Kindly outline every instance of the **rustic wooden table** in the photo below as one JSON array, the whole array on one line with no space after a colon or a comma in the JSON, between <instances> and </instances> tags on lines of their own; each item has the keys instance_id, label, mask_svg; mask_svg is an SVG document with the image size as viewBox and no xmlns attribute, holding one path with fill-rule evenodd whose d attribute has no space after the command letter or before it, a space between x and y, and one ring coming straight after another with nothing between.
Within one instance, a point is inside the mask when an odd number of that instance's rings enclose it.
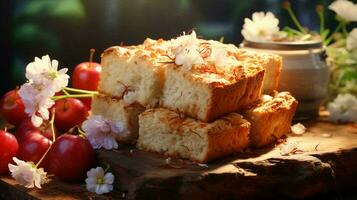
<instances>
[{"instance_id":1,"label":"rustic wooden table","mask_svg":"<svg viewBox=\"0 0 357 200\"><path fill-rule=\"evenodd\" d=\"M304 123L308 129L306 133L300 136L290 135L279 144L259 150L252 150L207 164L202 165L179 159L167 159L167 157L137 150L133 147L122 146L116 151L97 151L98 161L104 166L109 163L116 178L115 191L108 195L95 195L86 191L84 185L63 183L57 180L53 180L41 189L26 189L16 184L14 180L7 176L0 177L0 199L114 199L120 199L124 197L128 199L274 199L281 198L286 199L290 198L357 199L355 192L357 188L357 124L351 124L337 125L320 120ZM297 148L291 151L291 155L282 155L282 148L286 148L286 145L291 145Z\"/></svg>"}]
</instances>

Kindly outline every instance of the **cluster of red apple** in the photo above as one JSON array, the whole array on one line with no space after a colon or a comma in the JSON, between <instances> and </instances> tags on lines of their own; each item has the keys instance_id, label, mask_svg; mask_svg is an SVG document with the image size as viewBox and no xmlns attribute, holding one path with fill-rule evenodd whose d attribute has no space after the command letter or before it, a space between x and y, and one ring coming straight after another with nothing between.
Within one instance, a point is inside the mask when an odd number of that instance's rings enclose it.
<instances>
[{"instance_id":1,"label":"cluster of red apple","mask_svg":"<svg viewBox=\"0 0 357 200\"><path fill-rule=\"evenodd\" d=\"M85 177L86 173L94 164L94 150L86 138L75 133L75 127L80 125L87 117L91 102L91 98L82 98L80 99L70 98L58 100L54 104L55 112L54 120L56 140L52 145L52 131L50 123L45 123L40 127L33 126L30 118L25 112L25 107L18 93L18 88L5 93L0 102L0 112L3 118L9 123L15 126L14 131L0 130L0 174L9 173L8 166L14 156L24 161L29 161L36 163L40 160L47 150L51 147L40 166L44 168L46 172L50 173L63 180L70 181L75 181L80 180ZM92 51L90 61L81 63L75 67L72 77L72 86L75 88L95 91L97 89L99 78L101 71L101 64L92 62L93 50Z\"/></svg>"}]
</instances>

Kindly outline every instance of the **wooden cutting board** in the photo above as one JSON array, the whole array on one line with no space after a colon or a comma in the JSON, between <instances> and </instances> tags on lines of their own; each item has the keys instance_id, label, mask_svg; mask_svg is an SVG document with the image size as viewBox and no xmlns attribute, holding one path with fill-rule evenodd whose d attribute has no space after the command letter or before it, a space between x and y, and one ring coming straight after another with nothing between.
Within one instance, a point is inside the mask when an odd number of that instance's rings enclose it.
<instances>
[{"instance_id":1,"label":"wooden cutting board","mask_svg":"<svg viewBox=\"0 0 357 200\"><path fill-rule=\"evenodd\" d=\"M284 142L277 145L258 150L253 150L203 165L184 160L171 158L146 152L139 151L130 147L123 147L115 151L98 151L98 157L103 166L110 164L116 177L116 184L126 195L130 199L253 199L321 197L332 197L353 188L357 188L357 124L337 125L323 121L307 122L308 131L301 136L289 135ZM297 148L291 151L291 155L283 155L287 144Z\"/></svg>"},{"instance_id":2,"label":"wooden cutting board","mask_svg":"<svg viewBox=\"0 0 357 200\"><path fill-rule=\"evenodd\" d=\"M330 199L335 199L345 195L357 188L357 124L350 124L338 125L326 122L322 120L304 123L308 129L306 133L300 136L290 135L278 145L256 150L249 150L243 153L202 165L185 160L177 159L141 151L129 146L121 146L118 150L112 151L101 150L97 152L98 161L105 167L108 163L115 176L115 191L109 195L99 196L86 192L84 185L63 183L56 180L52 181L41 190L35 189L29 190L18 185L9 177L0 177L0 198L9 199L116 199L124 197L128 199L253 199L302 198L306 197ZM286 145L295 146L295 150L285 152ZM288 152L292 155L281 155Z\"/></svg>"}]
</instances>

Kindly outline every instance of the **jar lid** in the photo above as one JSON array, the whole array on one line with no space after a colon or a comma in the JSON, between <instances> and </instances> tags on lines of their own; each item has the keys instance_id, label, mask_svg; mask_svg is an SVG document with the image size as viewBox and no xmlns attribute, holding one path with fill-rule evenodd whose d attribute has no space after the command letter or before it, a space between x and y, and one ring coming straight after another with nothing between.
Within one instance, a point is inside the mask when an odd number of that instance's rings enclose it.
<instances>
[{"instance_id":1,"label":"jar lid","mask_svg":"<svg viewBox=\"0 0 357 200\"><path fill-rule=\"evenodd\" d=\"M315 49L319 49L323 47L323 45L322 41L307 41L287 42L277 42L267 41L261 42L253 41L243 40L243 46L246 47L261 49L280 50L298 50Z\"/></svg>"}]
</instances>

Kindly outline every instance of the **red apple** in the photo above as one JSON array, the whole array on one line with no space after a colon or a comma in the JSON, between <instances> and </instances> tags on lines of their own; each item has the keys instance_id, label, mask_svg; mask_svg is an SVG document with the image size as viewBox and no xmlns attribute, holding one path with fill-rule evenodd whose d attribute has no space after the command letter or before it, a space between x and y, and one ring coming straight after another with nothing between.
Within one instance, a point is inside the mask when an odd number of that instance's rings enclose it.
<instances>
[{"instance_id":1,"label":"red apple","mask_svg":"<svg viewBox=\"0 0 357 200\"><path fill-rule=\"evenodd\" d=\"M55 102L55 125L57 129L63 132L67 132L71 128L81 124L87 117L88 115L88 111L86 107L80 100L73 98L68 98L66 99L62 99Z\"/></svg>"},{"instance_id":2,"label":"red apple","mask_svg":"<svg viewBox=\"0 0 357 200\"><path fill-rule=\"evenodd\" d=\"M27 161L32 161L33 163L37 163L51 145L53 143L49 139L44 136L38 131L36 131L29 133L29 134L24 140L21 145L17 154L17 157L22 160Z\"/></svg>"},{"instance_id":3,"label":"red apple","mask_svg":"<svg viewBox=\"0 0 357 200\"><path fill-rule=\"evenodd\" d=\"M16 154L18 150L18 146L19 147L16 139L15 136L10 133L6 132L7 131L0 130L0 174L7 173L9 172L8 168L8 164L10 163L12 159Z\"/></svg>"},{"instance_id":4,"label":"red apple","mask_svg":"<svg viewBox=\"0 0 357 200\"><path fill-rule=\"evenodd\" d=\"M0 102L0 109L2 114L7 121L12 124L16 126L24 119L28 116L27 115L24 110L25 110L25 108L22 100L18 93L18 89L14 89L6 93L2 98Z\"/></svg>"},{"instance_id":5,"label":"red apple","mask_svg":"<svg viewBox=\"0 0 357 200\"><path fill-rule=\"evenodd\" d=\"M80 181L86 176L86 172L93 166L95 158L94 155L94 151L87 139L81 136L72 135L68 134L64 134L57 139L53 144L50 150L45 159L45 167L46 171L53 174L57 177L62 180L69 181Z\"/></svg>"},{"instance_id":6,"label":"red apple","mask_svg":"<svg viewBox=\"0 0 357 200\"><path fill-rule=\"evenodd\" d=\"M95 91L97 90L101 72L102 68L102 67L99 63L93 62L92 61L93 56L94 52L94 49L91 49L90 58L89 62L83 62L77 65L74 70L72 77L72 86L75 88L87 90ZM91 98L81 98L80 100L86 105L88 109L90 109L91 103Z\"/></svg>"},{"instance_id":7,"label":"red apple","mask_svg":"<svg viewBox=\"0 0 357 200\"><path fill-rule=\"evenodd\" d=\"M52 131L51 127L49 123L43 123L40 127L36 127L32 124L31 119L32 118L26 117L16 128L16 130L15 135L19 143L22 143L25 138L32 133L36 132L36 131L41 133L43 135L50 140L52 140ZM59 134L54 126L55 130L54 129L56 137Z\"/></svg>"}]
</instances>

